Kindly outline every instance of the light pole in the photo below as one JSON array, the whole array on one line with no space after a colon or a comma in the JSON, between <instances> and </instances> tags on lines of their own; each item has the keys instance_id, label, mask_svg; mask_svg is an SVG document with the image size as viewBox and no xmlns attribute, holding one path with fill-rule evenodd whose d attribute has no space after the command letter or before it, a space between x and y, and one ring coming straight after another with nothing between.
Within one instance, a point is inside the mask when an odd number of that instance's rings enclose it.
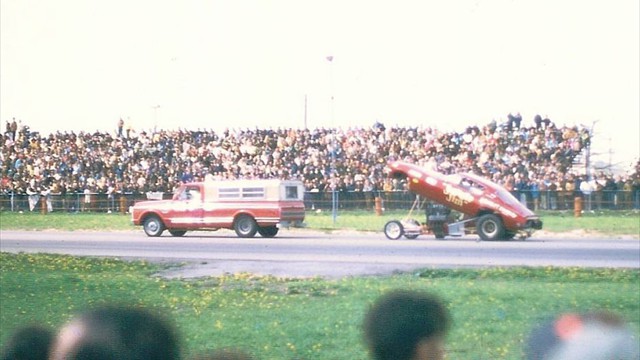
<instances>
[{"instance_id":1,"label":"light pole","mask_svg":"<svg viewBox=\"0 0 640 360\"><path fill-rule=\"evenodd\" d=\"M156 132L157 128L157 114L158 110L160 107L160 105L154 105L156 106L152 106L152 108L154 111L154 133Z\"/></svg>"},{"instance_id":2,"label":"light pole","mask_svg":"<svg viewBox=\"0 0 640 360\"><path fill-rule=\"evenodd\" d=\"M330 94L330 111L331 123L333 127L332 131L331 172L332 194L332 215L333 225L335 226L337 217L338 199L338 177L336 167L336 162L337 140L336 142L337 133L334 115L334 98L333 91L334 93L333 72L333 56L327 56L326 59L329 63Z\"/></svg>"},{"instance_id":3,"label":"light pole","mask_svg":"<svg viewBox=\"0 0 640 360\"><path fill-rule=\"evenodd\" d=\"M591 166L591 145L593 141L595 124L600 121L598 120L594 120L591 125L590 129L589 130L589 142L586 148L585 170L585 174L587 181L591 181L592 177Z\"/></svg>"}]
</instances>

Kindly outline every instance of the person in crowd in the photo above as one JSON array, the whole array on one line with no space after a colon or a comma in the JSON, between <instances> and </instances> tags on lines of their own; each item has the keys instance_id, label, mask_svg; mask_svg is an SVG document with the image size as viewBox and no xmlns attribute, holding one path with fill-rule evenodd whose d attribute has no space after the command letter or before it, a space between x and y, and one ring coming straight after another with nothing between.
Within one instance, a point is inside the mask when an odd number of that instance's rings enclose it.
<instances>
[{"instance_id":1,"label":"person in crowd","mask_svg":"<svg viewBox=\"0 0 640 360\"><path fill-rule=\"evenodd\" d=\"M613 313L596 311L584 313L563 313L548 321L532 329L526 343L525 352L526 360L640 360L640 348L636 334L627 326L621 317Z\"/></svg>"},{"instance_id":2,"label":"person in crowd","mask_svg":"<svg viewBox=\"0 0 640 360\"><path fill-rule=\"evenodd\" d=\"M365 340L371 356L374 360L435 360L444 359L445 353L445 338L450 327L451 320L450 315L442 300L431 294L423 292L406 290L394 290L379 297L365 315L363 326Z\"/></svg>"},{"instance_id":3,"label":"person in crowd","mask_svg":"<svg viewBox=\"0 0 640 360\"><path fill-rule=\"evenodd\" d=\"M178 337L172 325L162 317L143 308L135 307L105 305L87 311L78 315L60 329L53 344L50 359L55 360L87 360L91 359L102 360L114 359L125 360L169 360L180 359L180 351Z\"/></svg>"},{"instance_id":4,"label":"person in crowd","mask_svg":"<svg viewBox=\"0 0 640 360\"><path fill-rule=\"evenodd\" d=\"M121 118L120 118L117 123L117 136L120 138L122 138L124 134L123 132L124 126L124 120Z\"/></svg>"},{"instance_id":5,"label":"person in crowd","mask_svg":"<svg viewBox=\"0 0 640 360\"><path fill-rule=\"evenodd\" d=\"M52 345L55 334L53 330L41 325L36 324L34 325L27 325L14 330L6 341L0 353L0 360L48 360L50 349Z\"/></svg>"}]
</instances>

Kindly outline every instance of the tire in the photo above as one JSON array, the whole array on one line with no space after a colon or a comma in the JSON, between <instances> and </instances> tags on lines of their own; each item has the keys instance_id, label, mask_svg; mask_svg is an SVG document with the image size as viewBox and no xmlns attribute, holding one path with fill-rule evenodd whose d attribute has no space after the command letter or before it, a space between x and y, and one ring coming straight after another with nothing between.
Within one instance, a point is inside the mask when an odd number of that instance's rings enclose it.
<instances>
[{"instance_id":1,"label":"tire","mask_svg":"<svg viewBox=\"0 0 640 360\"><path fill-rule=\"evenodd\" d=\"M481 216L478 221L476 227L477 232L482 240L492 241L504 239L505 234L505 230L501 219L497 215L491 214L487 214Z\"/></svg>"},{"instance_id":2,"label":"tire","mask_svg":"<svg viewBox=\"0 0 640 360\"><path fill-rule=\"evenodd\" d=\"M445 238L445 223L440 221L438 221L433 223L433 228L432 230L434 235L436 239L441 240Z\"/></svg>"},{"instance_id":3,"label":"tire","mask_svg":"<svg viewBox=\"0 0 640 360\"><path fill-rule=\"evenodd\" d=\"M258 230L257 222L251 216L247 215L241 215L234 221L234 229L238 237L243 238L253 238Z\"/></svg>"},{"instance_id":4,"label":"tire","mask_svg":"<svg viewBox=\"0 0 640 360\"><path fill-rule=\"evenodd\" d=\"M404 238L412 240L415 239L420 235L418 234L404 234ZM417 220L413 219L409 219L408 222L416 226L420 226L420 224ZM404 231L404 228L403 229Z\"/></svg>"},{"instance_id":5,"label":"tire","mask_svg":"<svg viewBox=\"0 0 640 360\"><path fill-rule=\"evenodd\" d=\"M185 230L168 230L171 235L175 237L181 237L185 235L187 231Z\"/></svg>"},{"instance_id":6,"label":"tire","mask_svg":"<svg viewBox=\"0 0 640 360\"><path fill-rule=\"evenodd\" d=\"M384 232L386 237L391 240L396 240L403 236L404 234L404 229L400 221L394 220L387 222L384 227Z\"/></svg>"},{"instance_id":7,"label":"tire","mask_svg":"<svg viewBox=\"0 0 640 360\"><path fill-rule=\"evenodd\" d=\"M165 229L163 222L157 216L153 215L148 217L144 220L143 227L144 231L148 237L157 237L161 235Z\"/></svg>"},{"instance_id":8,"label":"tire","mask_svg":"<svg viewBox=\"0 0 640 360\"><path fill-rule=\"evenodd\" d=\"M258 227L258 232L261 236L267 238L271 238L278 234L279 228L276 226L267 226L265 227Z\"/></svg>"}]
</instances>

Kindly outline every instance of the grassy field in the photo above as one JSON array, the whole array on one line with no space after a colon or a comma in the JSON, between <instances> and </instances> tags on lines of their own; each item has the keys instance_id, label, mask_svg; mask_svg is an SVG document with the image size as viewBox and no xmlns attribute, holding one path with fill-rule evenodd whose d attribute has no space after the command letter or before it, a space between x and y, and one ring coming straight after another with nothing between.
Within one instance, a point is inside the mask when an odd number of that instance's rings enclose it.
<instances>
[{"instance_id":1,"label":"grassy field","mask_svg":"<svg viewBox=\"0 0 640 360\"><path fill-rule=\"evenodd\" d=\"M450 359L520 359L522 346L526 335L533 325L558 312L604 309L616 312L629 319L636 330L640 328L640 276L637 270L530 268L463 270L447 270L427 269L413 273L379 277L360 277L335 280L313 279L281 279L240 274L191 280L168 280L153 276L162 266L145 262L125 262L114 259L79 258L67 256L0 253L0 342L18 325L39 322L56 328L77 311L103 303L121 303L141 305L161 312L174 321L183 341L183 348L187 356L209 349L228 346L241 347L255 353L260 359L366 359L366 354L361 338L361 323L364 312L372 301L386 291L397 288L422 289L436 293L445 300L454 317L454 328L447 341Z\"/></svg>"},{"instance_id":2,"label":"grassy field","mask_svg":"<svg viewBox=\"0 0 640 360\"><path fill-rule=\"evenodd\" d=\"M70 230L142 230L131 225L130 216L117 213L110 214L100 213L51 213L44 215L36 212L32 213L2 212L0 216L0 230L18 229L29 230L45 230L49 229ZM551 232L565 232L575 230L613 235L631 235L640 236L640 213L636 211L607 211L609 212L587 213L575 218L572 212L544 212L540 214L544 224L544 230ZM338 212L335 222L330 211L326 212L308 212L305 220L307 228L322 230L350 229L354 230L382 232L382 228L387 221L394 219L401 219L407 216L407 212L386 212L381 216L377 216L372 212L358 211ZM420 212L415 214L414 218L420 221L424 221L424 214Z\"/></svg>"},{"instance_id":3,"label":"grassy field","mask_svg":"<svg viewBox=\"0 0 640 360\"><path fill-rule=\"evenodd\" d=\"M141 305L159 311L174 321L183 341L183 348L186 356L210 349L229 346L241 347L256 354L259 359L367 359L361 336L361 322L368 305L387 290L399 288L422 289L436 293L445 300L453 315L454 325L448 340L449 359L521 359L523 342L530 328L549 316L564 311L609 310L625 316L636 331L640 331L640 271L633 269L528 268L460 269L455 270L427 269L411 273L374 277L352 277L340 279L286 279L256 276L244 273L191 280L168 280L153 275L165 266L146 262L126 262L115 259L84 258L43 254L0 254L0 345L17 326L39 321L56 328L78 311L103 303L120 303ZM18 229L39 230L142 230L131 225L129 216L120 214L68 214L8 213L0 213L0 230ZM640 224L637 212L590 214L575 219L572 213L542 214L546 231L561 232L579 229L605 234L638 235ZM405 217L407 213L394 213L381 216L362 212L340 213L334 225L331 213L308 213L307 224L309 228L329 231L343 228L379 232L386 220Z\"/></svg>"}]
</instances>

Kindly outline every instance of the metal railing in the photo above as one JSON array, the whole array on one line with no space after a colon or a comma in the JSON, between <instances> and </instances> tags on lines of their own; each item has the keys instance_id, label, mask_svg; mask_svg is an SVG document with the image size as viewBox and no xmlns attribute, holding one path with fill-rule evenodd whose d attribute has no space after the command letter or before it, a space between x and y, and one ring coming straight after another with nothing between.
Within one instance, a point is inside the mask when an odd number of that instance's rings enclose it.
<instances>
[{"instance_id":1,"label":"metal railing","mask_svg":"<svg viewBox=\"0 0 640 360\"><path fill-rule=\"evenodd\" d=\"M25 212L29 211L50 212L114 212L127 213L130 206L139 201L146 200L171 199L172 193L118 193L114 194L94 193L86 193L34 195L6 193L0 195L0 211ZM609 210L640 210L640 191L602 191L594 192L588 195L578 193L561 191L549 191L535 192L525 191L514 193L517 198L533 211L546 210L573 210L576 196L582 198L582 208L586 211ZM352 192L338 192L337 203L338 210L372 210L376 205L376 198L380 199L380 204L384 210L409 210L413 204L416 195L407 191L393 191L389 192L377 191L364 192L354 191ZM304 199L306 209L310 211L332 211L333 201L332 192L305 192Z\"/></svg>"}]
</instances>

